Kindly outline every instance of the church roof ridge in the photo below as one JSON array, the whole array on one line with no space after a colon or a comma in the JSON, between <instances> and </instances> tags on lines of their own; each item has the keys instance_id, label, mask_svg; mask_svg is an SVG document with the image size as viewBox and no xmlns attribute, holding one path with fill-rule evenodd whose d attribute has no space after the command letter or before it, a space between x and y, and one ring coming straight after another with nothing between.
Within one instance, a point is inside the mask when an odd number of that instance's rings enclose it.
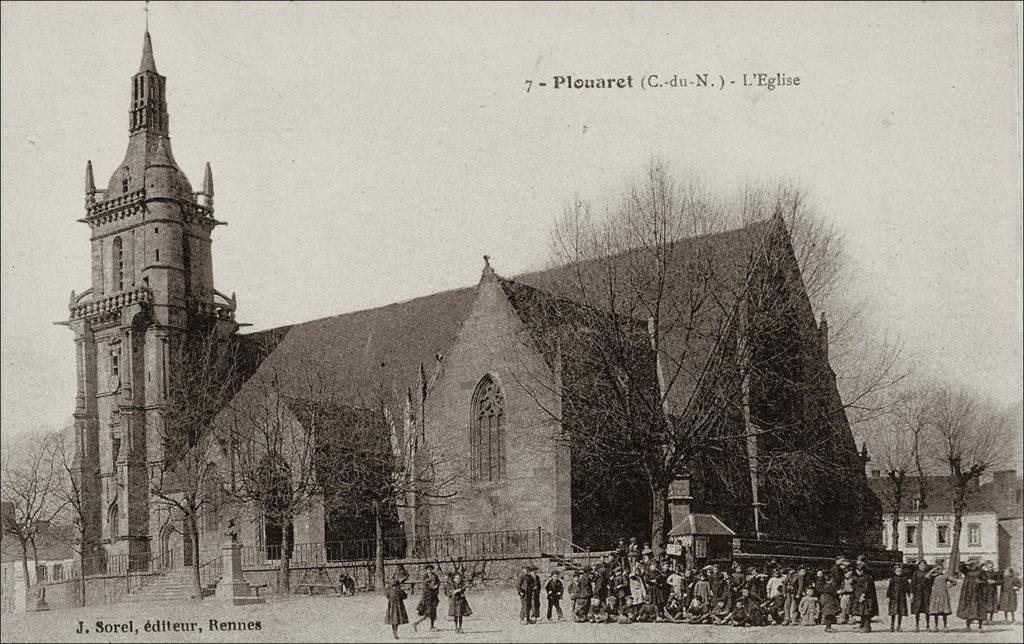
<instances>
[{"instance_id":1,"label":"church roof ridge","mask_svg":"<svg viewBox=\"0 0 1024 644\"><path fill-rule=\"evenodd\" d=\"M326 322L356 315L378 312L390 308L403 306L441 296L458 294L474 290L476 285L467 286L448 289L393 302L377 306L368 307L315 318L308 320L284 324L278 326L255 330L239 335L246 337L277 331L282 331L301 326Z\"/></svg>"},{"instance_id":2,"label":"church roof ridge","mask_svg":"<svg viewBox=\"0 0 1024 644\"><path fill-rule=\"evenodd\" d=\"M253 331L242 335L247 336L288 329L295 327L378 311L410 304L436 297L471 291L477 287L473 284L434 292L380 305L320 317L309 320L290 323ZM538 276L565 267L568 263L547 268L530 270L508 278L495 273L495 277L501 281L528 288L541 292L549 296L570 300L572 299L523 280L534 276ZM735 235L752 231L771 224L773 219L768 218L752 222L740 227L689 237L681 238L677 241L696 242L704 242L716 237Z\"/></svg>"}]
</instances>

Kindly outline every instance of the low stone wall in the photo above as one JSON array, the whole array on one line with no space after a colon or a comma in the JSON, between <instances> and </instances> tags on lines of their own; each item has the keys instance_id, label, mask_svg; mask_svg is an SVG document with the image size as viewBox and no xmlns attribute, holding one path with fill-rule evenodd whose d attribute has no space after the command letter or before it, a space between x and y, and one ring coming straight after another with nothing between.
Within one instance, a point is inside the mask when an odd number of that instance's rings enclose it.
<instances>
[{"instance_id":1,"label":"low stone wall","mask_svg":"<svg viewBox=\"0 0 1024 644\"><path fill-rule=\"evenodd\" d=\"M732 559L744 564L763 565L771 560L783 564L804 564L814 567L821 567L834 561L840 555L854 561L858 555L864 555L872 569L878 571L891 570L892 565L903 561L903 552L866 547L851 546L839 544L818 544L795 542L735 538L732 542Z\"/></svg>"},{"instance_id":2,"label":"low stone wall","mask_svg":"<svg viewBox=\"0 0 1024 644\"><path fill-rule=\"evenodd\" d=\"M109 575L49 582L43 584L46 590L46 602L51 609L55 609L108 604L122 601L126 595L144 585L155 573L130 573L126 575Z\"/></svg>"},{"instance_id":3,"label":"low stone wall","mask_svg":"<svg viewBox=\"0 0 1024 644\"><path fill-rule=\"evenodd\" d=\"M472 573L473 587L482 588L514 586L523 566L536 565L541 575L545 578L551 570L560 567L548 557L535 553L520 555L493 556L474 558L464 558L462 562L468 573ZM321 583L324 579L336 584L342 572L347 572L354 580L358 590L379 589L379 580L374 579L374 561L349 562L314 563L296 562L292 564L290 578L292 592L306 592L305 588L299 589L303 582ZM418 592L418 582L424 573L426 564L433 564L442 576L454 568L452 560L413 559L384 560L384 579L391 579L402 565L408 574L413 592ZM279 573L276 563L272 566L248 567L243 571L247 582L258 585L267 584L268 588L261 589L261 593L278 591ZM572 558L583 563L586 559L585 555L577 555ZM597 557L591 556L591 561L596 561Z\"/></svg>"}]
</instances>

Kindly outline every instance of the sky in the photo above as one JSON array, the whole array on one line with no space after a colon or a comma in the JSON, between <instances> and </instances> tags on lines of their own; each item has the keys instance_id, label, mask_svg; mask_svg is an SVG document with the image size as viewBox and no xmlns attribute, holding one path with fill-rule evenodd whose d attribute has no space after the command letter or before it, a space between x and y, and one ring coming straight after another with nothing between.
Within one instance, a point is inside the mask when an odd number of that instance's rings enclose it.
<instances>
[{"instance_id":1,"label":"sky","mask_svg":"<svg viewBox=\"0 0 1024 644\"><path fill-rule=\"evenodd\" d=\"M807 188L842 233L855 268L851 289L869 294L874 325L902 341L928 372L1010 405L1022 397L1022 302L1020 12L1011 3L787 4L467 4L151 3L148 15L157 68L165 76L175 159L198 188L205 161L213 165L218 219L229 222L214 231L215 284L239 299L238 319L261 329L372 307L477 282L487 253L498 273L512 275L546 264L551 226L565 204L576 196L609 200L654 157L724 187L752 181L794 181ZM69 293L89 287L89 228L82 224L86 159L103 187L126 150L130 77L138 70L145 24L143 3L2 3L0 26L0 317L0 435L67 425L74 405L73 334L55 322L66 319ZM699 73L726 78L726 88L553 89L553 78L692 77ZM743 73L798 75L801 84L773 90L742 86Z\"/></svg>"}]
</instances>

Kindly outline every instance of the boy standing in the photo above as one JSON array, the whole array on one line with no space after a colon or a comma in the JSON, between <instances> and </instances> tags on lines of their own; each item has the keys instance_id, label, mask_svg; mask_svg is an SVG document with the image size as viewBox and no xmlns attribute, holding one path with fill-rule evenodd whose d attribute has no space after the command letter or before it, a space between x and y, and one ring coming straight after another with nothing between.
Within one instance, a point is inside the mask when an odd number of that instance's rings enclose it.
<instances>
[{"instance_id":1,"label":"boy standing","mask_svg":"<svg viewBox=\"0 0 1024 644\"><path fill-rule=\"evenodd\" d=\"M550 577L545 584L545 588L547 596L547 620L552 621L552 607L557 611L557 619L561 622L564 618L560 603L563 592L563 585L558 570L553 570Z\"/></svg>"}]
</instances>

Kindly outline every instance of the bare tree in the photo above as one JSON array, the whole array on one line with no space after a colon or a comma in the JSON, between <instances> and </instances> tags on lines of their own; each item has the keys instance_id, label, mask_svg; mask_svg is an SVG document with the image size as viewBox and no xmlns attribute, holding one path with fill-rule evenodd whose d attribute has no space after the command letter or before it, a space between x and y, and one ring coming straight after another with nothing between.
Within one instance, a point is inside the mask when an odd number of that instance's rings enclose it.
<instances>
[{"instance_id":1,"label":"bare tree","mask_svg":"<svg viewBox=\"0 0 1024 644\"><path fill-rule=\"evenodd\" d=\"M3 455L0 491L0 498L6 507L2 517L2 528L4 536L15 540L19 547L26 588L26 602L31 579L28 565L30 549L34 563L38 564L37 541L64 509L66 500L62 492L64 474L59 457L59 436L45 433L26 437L13 447L6 444Z\"/></svg>"},{"instance_id":2,"label":"bare tree","mask_svg":"<svg viewBox=\"0 0 1024 644\"><path fill-rule=\"evenodd\" d=\"M664 165L656 162L601 218L594 214L588 202L578 200L566 210L553 235L555 269L546 273L543 286L557 297L536 296L529 305L542 310L525 341L543 345L564 367L559 385L569 391L556 413L573 446L575 459L600 461L597 466L643 473L651 496L652 543L658 548L665 540L668 490L673 480L686 471L699 470L704 478L726 481L739 471L750 475L754 528L760 535L765 494L813 499L806 474L844 471L855 464L853 441L841 435L843 402L819 401L813 412L831 431L811 431L792 403L803 395L820 397L820 382L832 375L819 367L807 373L806 343L818 344L819 332L807 297L824 298L837 284L841 243L832 229L818 224L801 191L786 187L771 191L746 189L734 204L713 194L699 181L677 182ZM871 395L899 381L896 350L866 362L860 388L845 404L876 411ZM721 231L735 221L759 222L738 232L735 247L723 248L690 239ZM526 376L541 399L543 377ZM557 329L546 335L540 327Z\"/></svg>"},{"instance_id":3,"label":"bare tree","mask_svg":"<svg viewBox=\"0 0 1024 644\"><path fill-rule=\"evenodd\" d=\"M239 391L216 422L216 431L222 444L227 445L230 456L231 481L226 490L234 502L262 517L264 524L280 531L280 581L278 591L282 594L289 594L294 519L325 502L322 476L329 470L322 466L323 452L318 449L318 436L334 423L339 405L335 386L320 357L311 353L282 353L267 360ZM279 554L268 550L268 557Z\"/></svg>"},{"instance_id":4,"label":"bare tree","mask_svg":"<svg viewBox=\"0 0 1024 644\"><path fill-rule=\"evenodd\" d=\"M1011 457L1012 421L1005 411L965 389L947 386L936 389L929 411L930 424L937 436L936 459L948 469L950 485L953 491L953 528L950 569L957 572L960 559L960 541L963 515L966 509L968 490L987 472L1002 464Z\"/></svg>"},{"instance_id":5,"label":"bare tree","mask_svg":"<svg viewBox=\"0 0 1024 644\"><path fill-rule=\"evenodd\" d=\"M419 511L456 495L454 485L459 478L458 469L447 466L450 459L428 446L416 447L417 409L412 391L408 390L403 405L392 394L385 376L386 364L382 362L380 381L373 391L361 397L359 405L354 407L336 405L329 422L323 423L318 442L320 477L326 500L324 507L354 516L371 516L374 524L374 576L384 588L385 524L394 519L399 509L413 504ZM418 413L422 415L422 403Z\"/></svg>"},{"instance_id":6,"label":"bare tree","mask_svg":"<svg viewBox=\"0 0 1024 644\"><path fill-rule=\"evenodd\" d=\"M240 358L235 341L220 334L214 325L201 325L193 328L175 348L171 357L175 365L171 371L164 403L150 433L158 438L163 460L151 465L149 472L149 490L152 504L165 509L168 522L179 518L183 524L183 535L190 547L194 599L201 600L203 596L200 578L200 527L207 518L216 517L222 503L222 479L217 461L218 446L210 424L217 413L227 405L241 382Z\"/></svg>"},{"instance_id":7,"label":"bare tree","mask_svg":"<svg viewBox=\"0 0 1024 644\"><path fill-rule=\"evenodd\" d=\"M886 477L890 485L884 487L881 499L891 514L891 532L892 536L890 547L893 551L899 551L899 528L902 517L902 510L907 492L908 477L913 471L916 453L914 445L916 436L908 428L901 417L894 413L881 418L875 429L881 433L874 450L874 460Z\"/></svg>"},{"instance_id":8,"label":"bare tree","mask_svg":"<svg viewBox=\"0 0 1024 644\"><path fill-rule=\"evenodd\" d=\"M62 518L75 529L75 538L70 545L83 564L80 576L85 577L87 570L85 561L94 555L99 544L91 543L86 525L89 519L87 502L85 500L81 486L81 480L77 473L80 463L80 455L76 445L74 427L60 431L56 438L57 456L62 472L62 482L59 493L64 503ZM85 603L85 583L79 583L78 587L80 594L79 601L83 607Z\"/></svg>"},{"instance_id":9,"label":"bare tree","mask_svg":"<svg viewBox=\"0 0 1024 644\"><path fill-rule=\"evenodd\" d=\"M916 507L918 540L917 545L917 561L924 560L924 546L923 542L924 520L928 505L928 491L925 478L931 471L928 455L933 437L929 429L929 416L936 397L935 389L927 386L920 386L902 400L897 412L904 425L912 437L911 448L917 485Z\"/></svg>"}]
</instances>

